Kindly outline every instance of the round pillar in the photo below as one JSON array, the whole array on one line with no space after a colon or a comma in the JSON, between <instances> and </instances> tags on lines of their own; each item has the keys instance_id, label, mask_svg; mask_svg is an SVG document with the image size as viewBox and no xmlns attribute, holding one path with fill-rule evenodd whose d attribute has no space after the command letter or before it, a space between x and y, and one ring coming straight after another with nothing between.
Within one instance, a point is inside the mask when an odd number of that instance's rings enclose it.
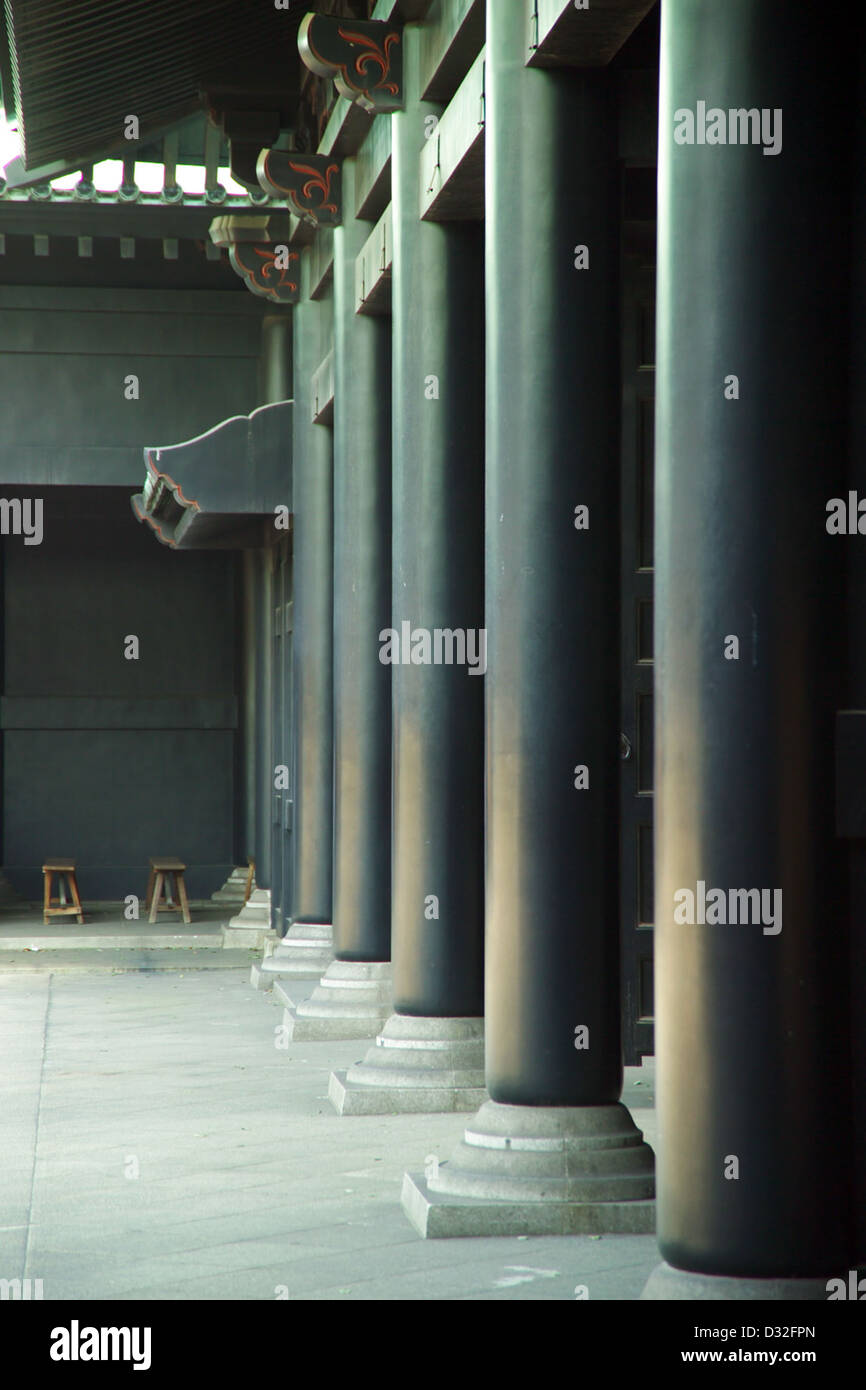
<instances>
[{"instance_id":1,"label":"round pillar","mask_svg":"<svg viewBox=\"0 0 866 1390\"><path fill-rule=\"evenodd\" d=\"M330 924L332 915L333 769L333 468L331 428L312 422L311 379L328 349L320 324L321 306L309 297L307 281L309 272L308 257L302 257L302 299L295 309L295 385L293 423L293 582L292 733L294 802L292 923Z\"/></svg>"},{"instance_id":2,"label":"round pillar","mask_svg":"<svg viewBox=\"0 0 866 1390\"><path fill-rule=\"evenodd\" d=\"M256 553L248 550L242 553L241 561L242 725L242 776L241 795L242 817L242 842L239 848L243 857L255 857L256 841L256 728L258 703L256 649Z\"/></svg>"},{"instance_id":3,"label":"round pillar","mask_svg":"<svg viewBox=\"0 0 866 1390\"><path fill-rule=\"evenodd\" d=\"M293 387L292 353L293 349L293 310L287 307L278 312L268 312L262 320L262 346L259 379L259 404L263 405L292 399Z\"/></svg>"},{"instance_id":4,"label":"round pillar","mask_svg":"<svg viewBox=\"0 0 866 1390\"><path fill-rule=\"evenodd\" d=\"M331 1076L329 1096L340 1114L473 1109L483 1098L483 693L486 658L483 601L483 242L478 225L426 223L420 220L420 153L437 108L421 100L421 30L410 24L403 31L406 109L392 116L393 269L392 274L392 606L390 619L377 636L377 658L390 664L393 695L392 911L393 1013L362 1063Z\"/></svg>"},{"instance_id":5,"label":"round pillar","mask_svg":"<svg viewBox=\"0 0 866 1390\"><path fill-rule=\"evenodd\" d=\"M260 888L269 890L271 886L272 843L273 735L272 701L271 694L273 674L273 609L274 581L271 552L264 548L257 556L256 592L257 602L256 645L256 688L262 694L256 741L257 789L256 806L256 850L257 882Z\"/></svg>"},{"instance_id":6,"label":"round pillar","mask_svg":"<svg viewBox=\"0 0 866 1390\"><path fill-rule=\"evenodd\" d=\"M594 1106L618 1102L622 1082L617 931L619 649L618 604L617 304L616 121L607 74L527 70L522 6L488 6L487 91L487 599L489 670L487 684L487 1083L492 1099L511 1105Z\"/></svg>"},{"instance_id":7,"label":"round pillar","mask_svg":"<svg viewBox=\"0 0 866 1390\"><path fill-rule=\"evenodd\" d=\"M826 501L845 494L847 202L847 136L853 115L844 55L818 7L745 0L708 7L693 0L666 0L662 13L656 459L656 982L659 1155L659 1245L668 1265L706 1277L678 1295L668 1269L647 1288L649 1297L779 1297L777 1282L835 1274L852 1260L848 926L835 824L833 772L834 713L839 707L844 548L858 541L826 534Z\"/></svg>"},{"instance_id":8,"label":"round pillar","mask_svg":"<svg viewBox=\"0 0 866 1390\"><path fill-rule=\"evenodd\" d=\"M420 101L420 29L408 25L403 34L407 110L392 116L393 282L393 600L391 625L399 639L399 663L393 665L393 955L396 1012L427 1017L477 1017L483 1014L483 676L480 665L421 663L427 654L435 658L435 630L455 632L484 649L483 566L483 238L478 225L426 223L420 220L420 154L425 138L425 118L440 109Z\"/></svg>"},{"instance_id":9,"label":"round pillar","mask_svg":"<svg viewBox=\"0 0 866 1390\"><path fill-rule=\"evenodd\" d=\"M608 74L528 70L524 7L489 0L487 15L486 108L486 403L486 608L489 666L486 682L486 1079L490 1100L481 1106L448 1164L404 1179L403 1208L423 1236L650 1231L653 1220L653 1156L619 1098L622 1078L618 958L619 650L618 531L616 117Z\"/></svg>"},{"instance_id":10,"label":"round pillar","mask_svg":"<svg viewBox=\"0 0 866 1390\"><path fill-rule=\"evenodd\" d=\"M348 159L343 165L344 222L334 233L334 341L335 363L334 446L334 797L334 946L339 961L387 962L391 953L390 888L391 724L391 668L379 662L379 632L391 622L391 431L390 320L355 313L355 262L373 226L354 219L356 162Z\"/></svg>"},{"instance_id":11,"label":"round pillar","mask_svg":"<svg viewBox=\"0 0 866 1390\"><path fill-rule=\"evenodd\" d=\"M286 1008L284 1021L288 1036L300 1040L375 1037L391 1012L390 827L391 787L391 669L379 661L379 632L391 623L390 320L355 314L355 265L372 225L355 219L356 161L345 160L341 171L345 218L334 234L334 821L333 940L335 956L310 999Z\"/></svg>"}]
</instances>

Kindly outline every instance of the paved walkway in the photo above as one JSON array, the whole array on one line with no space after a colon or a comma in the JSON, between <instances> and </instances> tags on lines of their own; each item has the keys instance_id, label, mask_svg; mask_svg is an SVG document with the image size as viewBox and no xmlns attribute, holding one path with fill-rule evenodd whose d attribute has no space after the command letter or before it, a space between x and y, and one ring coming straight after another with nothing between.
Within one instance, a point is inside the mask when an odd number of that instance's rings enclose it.
<instances>
[{"instance_id":1,"label":"paved walkway","mask_svg":"<svg viewBox=\"0 0 866 1390\"><path fill-rule=\"evenodd\" d=\"M422 1170L428 1154L446 1159L463 1131L461 1115L338 1118L326 1098L329 1070L347 1067L367 1050L364 1042L274 1045L282 1009L248 986L249 963L235 964L242 952L192 952L169 968L130 969L130 954L102 952L75 963L54 950L0 974L0 1279L42 1279L44 1299L91 1299L572 1300L577 1285L586 1284L590 1299L636 1299L658 1257L653 1237L493 1238L425 1242L415 1235L399 1204L403 1171ZM651 1079L631 1071L626 1097L631 1105L651 1103ZM641 1107L634 1117L652 1140L654 1111ZM223 969L197 968L199 956L222 956ZM296 985L298 1000L311 993L313 982Z\"/></svg>"}]
</instances>

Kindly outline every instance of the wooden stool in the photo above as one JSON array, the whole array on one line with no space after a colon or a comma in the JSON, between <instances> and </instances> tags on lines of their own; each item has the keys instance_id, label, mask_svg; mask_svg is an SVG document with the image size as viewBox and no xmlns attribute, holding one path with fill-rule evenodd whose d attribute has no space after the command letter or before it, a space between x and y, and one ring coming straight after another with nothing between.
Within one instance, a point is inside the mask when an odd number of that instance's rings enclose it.
<instances>
[{"instance_id":1,"label":"wooden stool","mask_svg":"<svg viewBox=\"0 0 866 1390\"><path fill-rule=\"evenodd\" d=\"M44 924L48 924L51 916L64 915L77 915L78 924L84 924L84 919L77 882L75 861L71 859L52 858L43 863L44 889ZM58 880L58 892L57 905L52 907L52 887L55 874ZM72 906L68 902L67 891L72 900Z\"/></svg>"},{"instance_id":2,"label":"wooden stool","mask_svg":"<svg viewBox=\"0 0 866 1390\"><path fill-rule=\"evenodd\" d=\"M159 911L182 911L184 923L190 923L191 919L184 878L185 864L174 857L158 857L149 859L150 869L145 908L149 913L149 923L155 923ZM176 902L172 900L168 879L173 876ZM165 902L161 901L164 892Z\"/></svg>"}]
</instances>

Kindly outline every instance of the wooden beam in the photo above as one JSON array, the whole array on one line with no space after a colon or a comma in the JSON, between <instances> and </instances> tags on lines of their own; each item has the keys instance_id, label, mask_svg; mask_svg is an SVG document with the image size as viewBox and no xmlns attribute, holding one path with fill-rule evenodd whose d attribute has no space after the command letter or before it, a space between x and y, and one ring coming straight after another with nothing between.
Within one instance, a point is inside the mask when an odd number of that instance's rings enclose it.
<instances>
[{"instance_id":1,"label":"wooden beam","mask_svg":"<svg viewBox=\"0 0 866 1390\"><path fill-rule=\"evenodd\" d=\"M587 0L587 8L576 8L575 0L527 0L527 65L543 67L600 67L608 64L658 0Z\"/></svg>"},{"instance_id":2,"label":"wooden beam","mask_svg":"<svg viewBox=\"0 0 866 1390\"><path fill-rule=\"evenodd\" d=\"M449 101L484 45L486 25L486 8L484 0L433 0L420 40L423 96L430 101L445 103Z\"/></svg>"},{"instance_id":3,"label":"wooden beam","mask_svg":"<svg viewBox=\"0 0 866 1390\"><path fill-rule=\"evenodd\" d=\"M476 221L484 218L485 123L484 97L485 49L481 51L421 151L421 218L430 221Z\"/></svg>"},{"instance_id":4,"label":"wooden beam","mask_svg":"<svg viewBox=\"0 0 866 1390\"><path fill-rule=\"evenodd\" d=\"M314 373L311 381L312 422L319 424L331 424L333 420L334 392L334 353L332 349Z\"/></svg>"},{"instance_id":5,"label":"wooden beam","mask_svg":"<svg viewBox=\"0 0 866 1390\"><path fill-rule=\"evenodd\" d=\"M230 246L240 241L272 244L289 241L291 228L293 220L285 209L263 209L255 212L224 214L212 219L209 230L210 238L216 246Z\"/></svg>"},{"instance_id":6,"label":"wooden beam","mask_svg":"<svg viewBox=\"0 0 866 1390\"><path fill-rule=\"evenodd\" d=\"M426 17L431 7L432 0L377 0L371 19L377 20L392 20L410 22L421 20Z\"/></svg>"},{"instance_id":7,"label":"wooden beam","mask_svg":"<svg viewBox=\"0 0 866 1390\"><path fill-rule=\"evenodd\" d=\"M341 157L348 157L356 153L366 137L374 118L371 114L356 104L341 96L337 99L318 147L318 154Z\"/></svg>"},{"instance_id":8,"label":"wooden beam","mask_svg":"<svg viewBox=\"0 0 866 1390\"><path fill-rule=\"evenodd\" d=\"M74 200L46 202L0 198L0 214L5 233L19 235L87 236L113 239L127 236L158 240L169 237L185 240L206 239L209 226L214 217L214 207L204 203L192 207L179 204L107 203Z\"/></svg>"},{"instance_id":9,"label":"wooden beam","mask_svg":"<svg viewBox=\"0 0 866 1390\"><path fill-rule=\"evenodd\" d=\"M390 203L371 233L356 261L355 270L355 313L385 317L391 314L391 275L393 259L392 211Z\"/></svg>"}]
</instances>

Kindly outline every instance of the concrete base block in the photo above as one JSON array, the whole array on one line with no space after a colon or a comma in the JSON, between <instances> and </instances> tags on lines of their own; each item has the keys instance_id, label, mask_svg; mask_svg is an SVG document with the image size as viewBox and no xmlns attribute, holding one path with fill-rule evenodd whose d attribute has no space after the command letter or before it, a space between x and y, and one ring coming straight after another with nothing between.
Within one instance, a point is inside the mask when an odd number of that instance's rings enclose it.
<instances>
[{"instance_id":1,"label":"concrete base block","mask_svg":"<svg viewBox=\"0 0 866 1390\"><path fill-rule=\"evenodd\" d=\"M275 993L286 1001L284 1024L289 1038L299 1041L335 1040L376 1037L392 1011L392 969L390 963L368 963L333 961L309 999L296 1006L290 998L285 984L275 985Z\"/></svg>"},{"instance_id":2,"label":"concrete base block","mask_svg":"<svg viewBox=\"0 0 866 1390\"><path fill-rule=\"evenodd\" d=\"M405 1173L401 1200L404 1211L417 1232L424 1238L472 1237L476 1236L634 1234L653 1234L655 1230L655 1203L653 1199L605 1203L602 1211L601 1204L477 1202L471 1199L447 1196L431 1190L423 1173Z\"/></svg>"},{"instance_id":3,"label":"concrete base block","mask_svg":"<svg viewBox=\"0 0 866 1390\"><path fill-rule=\"evenodd\" d=\"M305 924L294 924L282 939L269 951L266 945L264 958L258 966L254 966L251 981L256 988L268 990L272 988L274 979L281 977L301 979L320 979L333 960L333 937L331 924Z\"/></svg>"},{"instance_id":4,"label":"concrete base block","mask_svg":"<svg viewBox=\"0 0 866 1390\"><path fill-rule=\"evenodd\" d=\"M828 1278L814 1279L759 1278L710 1275L681 1270L662 1262L653 1270L640 1296L641 1300L664 1301L828 1301Z\"/></svg>"},{"instance_id":5,"label":"concrete base block","mask_svg":"<svg viewBox=\"0 0 866 1390\"><path fill-rule=\"evenodd\" d=\"M390 1086L379 1090L373 1088L352 1086L347 1072L332 1072L329 1081L329 1099L339 1115L380 1115L417 1113L421 1114L463 1112L474 1110L487 1094L483 1088L427 1087L422 1089Z\"/></svg>"},{"instance_id":6,"label":"concrete base block","mask_svg":"<svg viewBox=\"0 0 866 1390\"><path fill-rule=\"evenodd\" d=\"M405 1175L402 1206L421 1236L586 1234L609 1233L648 1234L655 1228L653 1155L623 1104L588 1107L536 1107L503 1105L487 1099L468 1128L449 1163L432 1162L425 1175Z\"/></svg>"},{"instance_id":7,"label":"concrete base block","mask_svg":"<svg viewBox=\"0 0 866 1390\"><path fill-rule=\"evenodd\" d=\"M258 926L246 925L242 927L234 927L230 925L222 928L222 944L225 949L250 949L262 953L269 930L268 926Z\"/></svg>"},{"instance_id":8,"label":"concrete base block","mask_svg":"<svg viewBox=\"0 0 866 1390\"><path fill-rule=\"evenodd\" d=\"M261 963L254 963L251 967L250 983L253 988L260 991L272 991L274 980L274 975L263 971Z\"/></svg>"},{"instance_id":9,"label":"concrete base block","mask_svg":"<svg viewBox=\"0 0 866 1390\"><path fill-rule=\"evenodd\" d=\"M266 944L272 933L270 924L271 912L270 890L254 889L248 902L244 905L242 895L239 901L240 911L229 919L227 926L223 927L223 947L229 949L247 948L266 951ZM256 984L257 988L264 987Z\"/></svg>"},{"instance_id":10,"label":"concrete base block","mask_svg":"<svg viewBox=\"0 0 866 1390\"><path fill-rule=\"evenodd\" d=\"M422 1018L396 1014L390 1017L363 1060L344 1073L332 1073L329 1085L329 1098L339 1114L366 1114L430 1113L474 1110L485 1100L483 1018Z\"/></svg>"},{"instance_id":11,"label":"concrete base block","mask_svg":"<svg viewBox=\"0 0 866 1390\"><path fill-rule=\"evenodd\" d=\"M231 918L228 925L233 928L263 928L269 931L271 923L271 913L270 890L254 889L249 900L236 915Z\"/></svg>"}]
</instances>

